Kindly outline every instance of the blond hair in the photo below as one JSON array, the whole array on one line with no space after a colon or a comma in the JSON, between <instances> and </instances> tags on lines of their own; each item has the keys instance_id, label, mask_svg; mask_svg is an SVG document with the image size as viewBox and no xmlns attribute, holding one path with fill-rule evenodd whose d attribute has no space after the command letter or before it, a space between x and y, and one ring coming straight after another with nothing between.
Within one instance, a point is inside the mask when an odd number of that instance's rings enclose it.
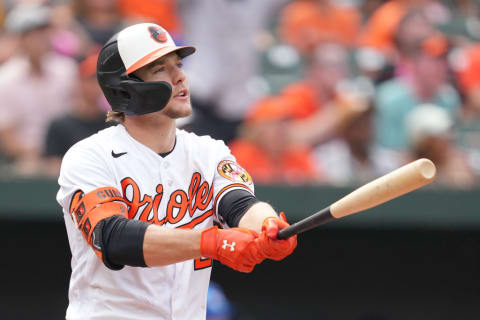
<instances>
[{"instance_id":1,"label":"blond hair","mask_svg":"<svg viewBox=\"0 0 480 320\"><path fill-rule=\"evenodd\" d=\"M115 121L113 122L122 123L125 121L125 115L123 112L115 111L111 110L113 111L108 111L106 117L106 122Z\"/></svg>"}]
</instances>

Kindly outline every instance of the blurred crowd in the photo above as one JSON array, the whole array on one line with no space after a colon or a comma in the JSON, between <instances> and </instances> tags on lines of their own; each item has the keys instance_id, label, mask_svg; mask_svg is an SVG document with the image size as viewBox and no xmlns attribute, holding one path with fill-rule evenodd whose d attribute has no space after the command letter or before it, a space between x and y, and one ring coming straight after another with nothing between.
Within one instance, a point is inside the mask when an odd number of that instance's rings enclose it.
<instances>
[{"instance_id":1,"label":"blurred crowd","mask_svg":"<svg viewBox=\"0 0 480 320\"><path fill-rule=\"evenodd\" d=\"M76 142L112 124L105 122L105 114L109 107L96 83L95 69L98 50L112 35L129 24L145 21L158 23L170 31L177 44L189 43L197 47L197 54L185 60L194 111L192 116L177 123L180 127L198 134L208 134L227 143L235 156L258 184L321 184L345 186L362 184L420 157L430 158L437 166L436 185L451 188L473 188L480 180L480 2L476 0L212 0L2 0L0 8L0 175L41 176L56 177L62 156Z\"/></svg>"}]
</instances>

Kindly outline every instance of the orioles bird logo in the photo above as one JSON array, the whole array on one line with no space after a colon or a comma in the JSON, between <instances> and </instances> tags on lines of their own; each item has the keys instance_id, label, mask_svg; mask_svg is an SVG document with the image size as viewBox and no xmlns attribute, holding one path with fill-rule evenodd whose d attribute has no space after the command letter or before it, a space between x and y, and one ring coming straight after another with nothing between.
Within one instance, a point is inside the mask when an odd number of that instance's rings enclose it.
<instances>
[{"instance_id":1,"label":"orioles bird logo","mask_svg":"<svg viewBox=\"0 0 480 320\"><path fill-rule=\"evenodd\" d=\"M160 28L151 26L148 29L152 38L153 39L158 42L163 43L167 42L168 39L167 38L166 32Z\"/></svg>"}]
</instances>

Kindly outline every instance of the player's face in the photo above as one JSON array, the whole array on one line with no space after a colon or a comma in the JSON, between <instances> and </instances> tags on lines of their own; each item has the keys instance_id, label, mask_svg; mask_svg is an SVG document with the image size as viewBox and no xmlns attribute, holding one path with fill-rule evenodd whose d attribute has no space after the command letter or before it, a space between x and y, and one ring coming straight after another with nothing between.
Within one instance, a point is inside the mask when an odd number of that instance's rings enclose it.
<instances>
[{"instance_id":1,"label":"player's face","mask_svg":"<svg viewBox=\"0 0 480 320\"><path fill-rule=\"evenodd\" d=\"M171 53L141 68L135 72L135 75L146 82L153 81L164 81L169 83L172 87L172 95L167 105L160 113L164 114L174 119L189 116L192 111L189 92L188 82L185 74L183 70L183 66L181 58L175 53Z\"/></svg>"}]
</instances>

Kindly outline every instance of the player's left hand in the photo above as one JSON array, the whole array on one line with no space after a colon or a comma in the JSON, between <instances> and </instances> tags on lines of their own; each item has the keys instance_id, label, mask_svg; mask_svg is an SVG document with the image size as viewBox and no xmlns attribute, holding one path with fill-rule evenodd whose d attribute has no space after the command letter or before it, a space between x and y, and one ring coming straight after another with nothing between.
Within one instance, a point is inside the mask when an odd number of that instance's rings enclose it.
<instances>
[{"instance_id":1,"label":"player's left hand","mask_svg":"<svg viewBox=\"0 0 480 320\"><path fill-rule=\"evenodd\" d=\"M277 239L278 231L288 227L289 225L287 221L283 212L280 212L280 217L272 217L266 218L263 222L262 227L262 231L258 239L257 239L261 253L267 258L278 261L283 259L289 255L293 252L297 245L297 234L287 239L283 240Z\"/></svg>"}]
</instances>

